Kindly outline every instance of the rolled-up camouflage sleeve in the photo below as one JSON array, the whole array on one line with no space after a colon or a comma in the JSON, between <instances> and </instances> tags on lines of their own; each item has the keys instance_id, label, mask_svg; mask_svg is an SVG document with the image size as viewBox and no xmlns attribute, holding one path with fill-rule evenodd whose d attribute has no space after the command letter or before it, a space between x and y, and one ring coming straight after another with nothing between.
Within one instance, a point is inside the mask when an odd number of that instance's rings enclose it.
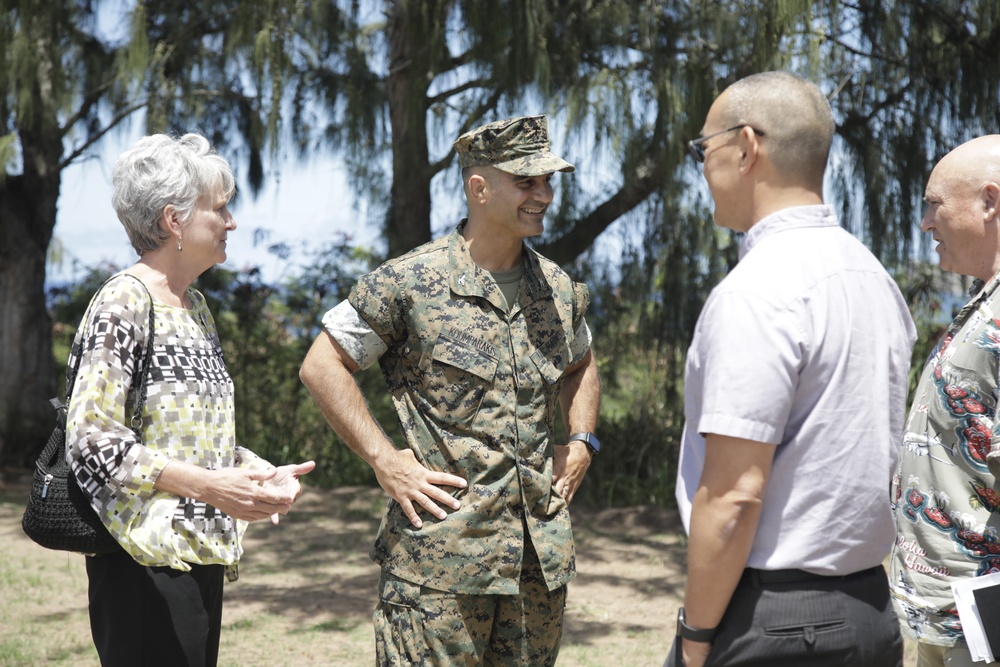
<instances>
[{"instance_id":1,"label":"rolled-up camouflage sleeve","mask_svg":"<svg viewBox=\"0 0 1000 667\"><path fill-rule=\"evenodd\" d=\"M592 339L592 335L585 319L580 322L575 331L573 339L570 347L572 358L572 365L580 361L591 347Z\"/></svg>"},{"instance_id":2,"label":"rolled-up camouflage sleeve","mask_svg":"<svg viewBox=\"0 0 1000 667\"><path fill-rule=\"evenodd\" d=\"M354 361L362 370L376 363L380 356L386 352L388 348L384 341L367 323L358 312L348 301L344 300L325 314L322 320L325 329Z\"/></svg>"},{"instance_id":3,"label":"rolled-up camouflage sleeve","mask_svg":"<svg viewBox=\"0 0 1000 667\"><path fill-rule=\"evenodd\" d=\"M590 302L589 288L584 283L573 283L573 302L574 334L570 346L572 357L571 365L574 365L580 361L591 347L592 339L591 332L585 318L585 313L589 306Z\"/></svg>"}]
</instances>

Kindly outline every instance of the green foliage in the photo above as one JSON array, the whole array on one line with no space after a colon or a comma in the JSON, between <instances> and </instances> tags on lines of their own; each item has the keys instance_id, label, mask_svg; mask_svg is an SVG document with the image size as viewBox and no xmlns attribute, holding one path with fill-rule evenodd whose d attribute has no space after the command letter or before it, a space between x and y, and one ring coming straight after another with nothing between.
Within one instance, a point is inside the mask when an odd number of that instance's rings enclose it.
<instances>
[{"instance_id":1,"label":"green foliage","mask_svg":"<svg viewBox=\"0 0 1000 667\"><path fill-rule=\"evenodd\" d=\"M909 375L908 397L912 400L918 381L929 356L958 312L970 297L968 290L972 284L971 278L943 272L938 266L922 261L908 263L904 268L895 273L895 278L908 305L917 329L917 340L914 348Z\"/></svg>"},{"instance_id":2,"label":"green foliage","mask_svg":"<svg viewBox=\"0 0 1000 667\"><path fill-rule=\"evenodd\" d=\"M605 348L598 342L595 347L604 384L604 395L598 432L602 441L602 452L593 462L578 496L579 502L598 507L646 505L672 506L674 502L674 483L683 423L683 410L678 398L679 386L667 386L675 374L671 366L683 367L683 355L667 357L658 351L639 348L619 349L616 355L604 355Z\"/></svg>"},{"instance_id":3,"label":"green foliage","mask_svg":"<svg viewBox=\"0 0 1000 667\"><path fill-rule=\"evenodd\" d=\"M16 162L19 156L15 133L8 133L10 134L0 135L0 182L1 184L12 165Z\"/></svg>"},{"instance_id":4,"label":"green foliage","mask_svg":"<svg viewBox=\"0 0 1000 667\"><path fill-rule=\"evenodd\" d=\"M599 430L607 450L589 471L582 498L603 506L646 504L672 505L681 433L684 421L683 388L686 352L698 317L711 288L736 264L737 244L733 234L707 223L693 210L680 211L672 225L655 228L657 233L645 239L621 240L622 248L614 263L595 269L584 263L571 268L591 287L592 303L587 319L595 337L594 347L601 373L604 393Z\"/></svg>"}]
</instances>

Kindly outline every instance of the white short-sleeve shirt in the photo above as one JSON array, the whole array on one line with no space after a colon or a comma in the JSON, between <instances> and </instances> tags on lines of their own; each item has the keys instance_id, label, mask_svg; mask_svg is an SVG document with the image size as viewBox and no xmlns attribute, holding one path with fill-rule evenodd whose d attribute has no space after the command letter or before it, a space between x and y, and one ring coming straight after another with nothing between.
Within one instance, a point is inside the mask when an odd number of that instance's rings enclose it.
<instances>
[{"instance_id":1,"label":"white short-sleeve shirt","mask_svg":"<svg viewBox=\"0 0 1000 667\"><path fill-rule=\"evenodd\" d=\"M797 568L828 575L845 574L881 564L895 538L888 491L900 441L915 328L906 305L894 281L866 247L839 226L831 207L820 205L785 209L758 222L741 241L739 265L709 294L687 356L684 429L676 494L685 528L689 530L691 502L699 483L705 459L706 432L774 444L777 449L748 566L763 569Z\"/></svg>"}]
</instances>

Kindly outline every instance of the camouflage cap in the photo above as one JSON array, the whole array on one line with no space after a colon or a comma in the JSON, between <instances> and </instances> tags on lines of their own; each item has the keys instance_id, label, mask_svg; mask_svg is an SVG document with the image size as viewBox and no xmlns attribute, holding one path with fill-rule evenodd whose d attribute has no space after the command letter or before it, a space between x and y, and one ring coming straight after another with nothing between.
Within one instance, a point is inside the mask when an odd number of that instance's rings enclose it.
<instances>
[{"instance_id":1,"label":"camouflage cap","mask_svg":"<svg viewBox=\"0 0 1000 667\"><path fill-rule=\"evenodd\" d=\"M537 176L557 171L574 172L574 166L549 151L550 146L547 133L546 116L540 115L496 121L467 132L457 139L454 144L461 168L490 165L502 171L519 176Z\"/></svg>"}]
</instances>

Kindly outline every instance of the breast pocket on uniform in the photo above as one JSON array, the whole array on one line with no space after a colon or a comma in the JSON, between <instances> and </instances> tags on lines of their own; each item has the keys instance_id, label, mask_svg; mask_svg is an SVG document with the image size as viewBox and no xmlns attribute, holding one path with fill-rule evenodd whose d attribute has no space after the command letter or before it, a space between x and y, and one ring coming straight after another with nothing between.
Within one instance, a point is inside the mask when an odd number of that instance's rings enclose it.
<instances>
[{"instance_id":1,"label":"breast pocket on uniform","mask_svg":"<svg viewBox=\"0 0 1000 667\"><path fill-rule=\"evenodd\" d=\"M531 352L530 357L537 370L546 383L550 385L554 384L561 379L570 361L570 352L567 341L564 335L556 334L538 346Z\"/></svg>"},{"instance_id":2,"label":"breast pocket on uniform","mask_svg":"<svg viewBox=\"0 0 1000 667\"><path fill-rule=\"evenodd\" d=\"M500 357L492 344L457 331L446 330L439 335L432 352L421 364L424 379L422 397L427 411L439 421L445 424L461 424L471 422L479 411L485 393L494 383Z\"/></svg>"}]
</instances>

